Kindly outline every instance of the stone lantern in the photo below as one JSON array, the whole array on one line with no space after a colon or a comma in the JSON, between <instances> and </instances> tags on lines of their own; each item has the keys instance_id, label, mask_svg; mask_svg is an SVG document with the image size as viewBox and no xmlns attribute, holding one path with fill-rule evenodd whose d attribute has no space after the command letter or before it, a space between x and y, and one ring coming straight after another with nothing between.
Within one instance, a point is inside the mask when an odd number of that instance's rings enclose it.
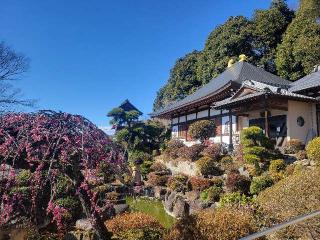
<instances>
[{"instance_id":1,"label":"stone lantern","mask_svg":"<svg viewBox=\"0 0 320 240\"><path fill-rule=\"evenodd\" d=\"M141 170L140 166L143 162L143 160L139 158L138 157L135 161L134 159L134 166L132 168L133 173L132 174L133 180L133 184L136 186L140 186L144 183L142 181Z\"/></svg>"}]
</instances>

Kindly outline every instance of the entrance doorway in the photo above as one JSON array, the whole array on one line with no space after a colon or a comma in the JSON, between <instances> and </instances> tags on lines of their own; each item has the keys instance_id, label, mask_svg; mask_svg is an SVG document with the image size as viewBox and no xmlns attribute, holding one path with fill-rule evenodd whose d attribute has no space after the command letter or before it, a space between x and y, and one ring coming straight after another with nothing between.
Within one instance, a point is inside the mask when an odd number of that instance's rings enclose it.
<instances>
[{"instance_id":1,"label":"entrance doorway","mask_svg":"<svg viewBox=\"0 0 320 240\"><path fill-rule=\"evenodd\" d=\"M287 119L286 115L278 115L280 116L276 116L268 117L269 139L270 138L271 140L275 140L277 148L282 146L284 141L287 136ZM256 119L253 119L249 120L249 126L257 126L264 130L265 132L265 118L260 118Z\"/></svg>"}]
</instances>

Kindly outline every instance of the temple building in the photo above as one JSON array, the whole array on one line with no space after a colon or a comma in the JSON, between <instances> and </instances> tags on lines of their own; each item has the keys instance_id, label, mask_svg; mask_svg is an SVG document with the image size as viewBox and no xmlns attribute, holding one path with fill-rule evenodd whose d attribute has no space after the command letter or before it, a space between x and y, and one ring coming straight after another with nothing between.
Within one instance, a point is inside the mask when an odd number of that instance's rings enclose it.
<instances>
[{"instance_id":1,"label":"temple building","mask_svg":"<svg viewBox=\"0 0 320 240\"><path fill-rule=\"evenodd\" d=\"M217 143L223 143L227 145L231 148L235 145L239 143L241 129L251 126L258 126L262 128L265 134L273 140L277 147L284 146L289 139L299 139L305 144L316 136L319 136L320 122L320 103L319 99L320 83L320 70L317 66L313 73L295 82L291 82L281 78L262 69L244 61L240 61L228 67L223 73L222 73L192 94L158 111L152 113L150 117L162 119L170 120L172 132L172 138L177 138L183 140L188 146L197 142L188 135L188 131L189 125L198 120L209 119L214 121L217 127L216 135L210 139Z\"/></svg>"}]
</instances>

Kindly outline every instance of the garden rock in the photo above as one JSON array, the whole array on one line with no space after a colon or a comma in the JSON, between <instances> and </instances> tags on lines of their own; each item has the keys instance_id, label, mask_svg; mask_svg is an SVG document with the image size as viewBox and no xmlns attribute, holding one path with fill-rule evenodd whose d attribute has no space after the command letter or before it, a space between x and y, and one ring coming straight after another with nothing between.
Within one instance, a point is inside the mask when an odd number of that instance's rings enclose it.
<instances>
[{"instance_id":1,"label":"garden rock","mask_svg":"<svg viewBox=\"0 0 320 240\"><path fill-rule=\"evenodd\" d=\"M183 197L178 195L175 200L173 208L173 215L177 218L181 218L187 216L189 213L189 204L185 201Z\"/></svg>"},{"instance_id":2,"label":"garden rock","mask_svg":"<svg viewBox=\"0 0 320 240\"><path fill-rule=\"evenodd\" d=\"M248 177L250 177L250 176L249 172L245 169L246 168L242 166L242 168L241 166L238 170L241 175Z\"/></svg>"},{"instance_id":3,"label":"garden rock","mask_svg":"<svg viewBox=\"0 0 320 240\"><path fill-rule=\"evenodd\" d=\"M165 196L165 199L164 204L167 211L172 212L173 210L174 203L176 196L177 193L173 191L171 193L169 190Z\"/></svg>"},{"instance_id":4,"label":"garden rock","mask_svg":"<svg viewBox=\"0 0 320 240\"><path fill-rule=\"evenodd\" d=\"M199 199L200 195L200 192L198 191L188 191L190 192L186 192L185 195L186 198L188 202L192 202L198 199Z\"/></svg>"},{"instance_id":5,"label":"garden rock","mask_svg":"<svg viewBox=\"0 0 320 240\"><path fill-rule=\"evenodd\" d=\"M165 187L157 186L156 185L153 189L154 193L154 197L161 200L165 200L165 196L167 191Z\"/></svg>"},{"instance_id":6,"label":"garden rock","mask_svg":"<svg viewBox=\"0 0 320 240\"><path fill-rule=\"evenodd\" d=\"M93 227L91 222L90 219L80 219L76 221L76 229L80 230L87 231L93 230Z\"/></svg>"},{"instance_id":7,"label":"garden rock","mask_svg":"<svg viewBox=\"0 0 320 240\"><path fill-rule=\"evenodd\" d=\"M115 214L117 215L125 212L128 211L129 207L127 204L118 204L113 206L115 210Z\"/></svg>"}]
</instances>

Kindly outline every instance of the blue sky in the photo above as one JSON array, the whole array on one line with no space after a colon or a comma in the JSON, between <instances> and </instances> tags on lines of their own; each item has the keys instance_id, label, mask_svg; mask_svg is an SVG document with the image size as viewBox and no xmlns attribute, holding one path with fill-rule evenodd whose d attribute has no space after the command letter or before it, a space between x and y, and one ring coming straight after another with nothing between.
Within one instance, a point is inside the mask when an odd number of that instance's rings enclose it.
<instances>
[{"instance_id":1,"label":"blue sky","mask_svg":"<svg viewBox=\"0 0 320 240\"><path fill-rule=\"evenodd\" d=\"M146 114L152 112L152 106L157 90L167 82L170 69L173 65L176 59L195 49L201 50L208 35L216 25L223 23L229 16L242 15L250 17L255 9L268 7L271 0L124 0L47 0L43 1L35 0L2 0L0 11L0 40L4 40L12 47L28 56L31 60L31 70L16 85L22 89L26 98L38 99L38 108L58 110L84 115L99 126L108 126L108 121L106 113L127 98L142 111ZM295 8L298 0L288 0L289 6Z\"/></svg>"}]
</instances>

